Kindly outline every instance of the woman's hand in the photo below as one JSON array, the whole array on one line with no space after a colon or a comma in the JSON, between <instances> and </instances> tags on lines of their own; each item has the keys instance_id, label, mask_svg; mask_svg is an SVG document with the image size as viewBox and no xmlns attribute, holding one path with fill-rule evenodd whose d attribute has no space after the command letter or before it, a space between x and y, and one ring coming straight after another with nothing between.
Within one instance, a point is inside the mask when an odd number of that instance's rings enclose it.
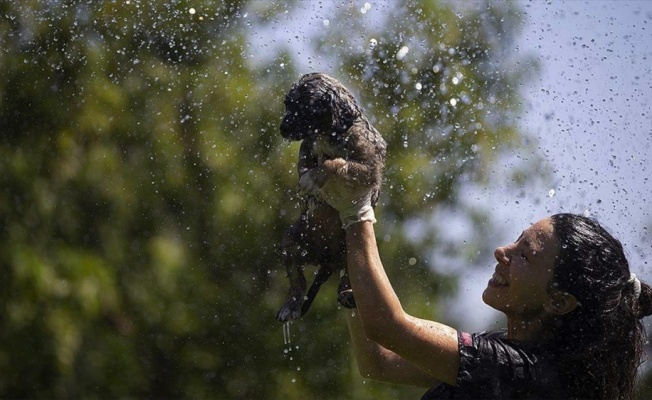
<instances>
[{"instance_id":1,"label":"woman's hand","mask_svg":"<svg viewBox=\"0 0 652 400\"><path fill-rule=\"evenodd\" d=\"M339 212L344 230L356 222L367 221L376 222L374 211L371 205L372 188L358 182L345 179L346 172L338 169L346 169L349 165L342 159L335 159L326 161L322 166L310 170L301 176L299 183L300 192L304 194L308 193L317 194L325 201Z\"/></svg>"}]
</instances>

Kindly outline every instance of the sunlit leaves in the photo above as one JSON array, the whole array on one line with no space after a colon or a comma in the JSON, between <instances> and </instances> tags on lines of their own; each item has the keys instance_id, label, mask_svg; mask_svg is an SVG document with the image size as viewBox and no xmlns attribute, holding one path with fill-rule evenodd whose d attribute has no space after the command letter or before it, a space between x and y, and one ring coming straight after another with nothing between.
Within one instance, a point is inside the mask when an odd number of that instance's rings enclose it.
<instances>
[{"instance_id":1,"label":"sunlit leaves","mask_svg":"<svg viewBox=\"0 0 652 400\"><path fill-rule=\"evenodd\" d=\"M459 188L465 184L484 183L493 170L492 165L498 157L521 146L520 135L513 124L520 109L520 94L517 89L528 77L520 63L531 63L527 56L517 59L505 57L521 24L516 8L507 4L478 3L454 8L445 7L434 2L405 2L393 8L391 13L383 14L381 23L370 24L360 15L360 22L339 33L341 42L353 44L347 46L331 46L332 41L319 41L319 49L346 60L344 66L351 76L350 84L358 90L363 103L377 127L388 140L388 164L386 194L392 212L405 219L427 215L433 206L443 203L456 204ZM530 165L534 168L540 162L533 156ZM348 13L348 9L341 9L341 19Z\"/></svg>"}]
</instances>

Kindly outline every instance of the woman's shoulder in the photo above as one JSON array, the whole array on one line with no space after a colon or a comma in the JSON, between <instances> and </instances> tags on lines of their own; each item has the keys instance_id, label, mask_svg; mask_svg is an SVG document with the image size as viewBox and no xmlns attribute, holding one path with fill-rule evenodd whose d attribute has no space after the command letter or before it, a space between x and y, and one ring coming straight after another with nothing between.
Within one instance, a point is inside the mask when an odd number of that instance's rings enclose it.
<instances>
[{"instance_id":1,"label":"woman's shoulder","mask_svg":"<svg viewBox=\"0 0 652 400\"><path fill-rule=\"evenodd\" d=\"M498 329L500 330L495 330L483 331L478 333L470 334L465 332L461 332L461 334L472 336L474 335L482 338L491 339L506 339L507 335L507 333L506 329Z\"/></svg>"},{"instance_id":2,"label":"woman's shoulder","mask_svg":"<svg viewBox=\"0 0 652 400\"><path fill-rule=\"evenodd\" d=\"M460 366L455 386L443 384L432 388L424 394L423 399L474 398L501 399L503 398L560 399L566 398L559 380L556 366L542 349L508 339L505 330L493 330L474 333L458 332L460 359Z\"/></svg>"},{"instance_id":3,"label":"woman's shoulder","mask_svg":"<svg viewBox=\"0 0 652 400\"><path fill-rule=\"evenodd\" d=\"M468 396L481 395L487 398L509 398L523 395L529 398L563 398L561 387L556 367L552 359L540 348L526 345L520 342L507 339L506 330L472 333L458 332L461 361L455 388L451 387L447 389Z\"/></svg>"},{"instance_id":4,"label":"woman's shoulder","mask_svg":"<svg viewBox=\"0 0 652 400\"><path fill-rule=\"evenodd\" d=\"M508 339L505 329L475 333L458 332L458 337L462 366L472 366L474 370L481 366L486 366L493 372L504 372L518 367L522 367L534 372L538 369L550 370L552 358L547 351L539 346ZM491 366L501 367L496 369Z\"/></svg>"}]
</instances>

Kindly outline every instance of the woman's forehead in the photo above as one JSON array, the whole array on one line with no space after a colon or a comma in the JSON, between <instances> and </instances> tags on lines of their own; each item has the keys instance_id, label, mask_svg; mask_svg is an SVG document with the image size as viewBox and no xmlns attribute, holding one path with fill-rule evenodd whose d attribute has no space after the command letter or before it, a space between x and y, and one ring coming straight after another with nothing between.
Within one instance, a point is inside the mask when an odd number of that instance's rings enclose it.
<instances>
[{"instance_id":1,"label":"woman's forehead","mask_svg":"<svg viewBox=\"0 0 652 400\"><path fill-rule=\"evenodd\" d=\"M535 250L543 248L547 244L554 239L554 231L552 223L550 219L546 218L533 224L525 230L524 230L519 238L521 240L530 247L531 247Z\"/></svg>"}]
</instances>

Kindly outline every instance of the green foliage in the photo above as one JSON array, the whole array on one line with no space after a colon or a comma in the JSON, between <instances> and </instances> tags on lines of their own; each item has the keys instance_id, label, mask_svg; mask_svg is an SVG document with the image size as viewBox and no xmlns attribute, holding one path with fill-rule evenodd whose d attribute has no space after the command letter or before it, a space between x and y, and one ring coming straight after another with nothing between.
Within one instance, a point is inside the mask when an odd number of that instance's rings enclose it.
<instances>
[{"instance_id":1,"label":"green foliage","mask_svg":"<svg viewBox=\"0 0 652 400\"><path fill-rule=\"evenodd\" d=\"M377 127L389 140L388 201L400 201L404 207L391 207L401 219L420 216L428 206L456 203L458 191L466 181L485 182L497 155L520 146L513 119L519 113L520 95L517 89L525 70L503 58L520 28L521 21L513 8L488 5L462 13L434 2L408 2L394 8L383 23L353 34L347 30L340 30L341 40L325 38L320 47L322 51L345 59L344 68L355 79L366 107L374 112ZM366 49L350 56L340 54L347 49L327 44L346 40L345 36L354 38L356 47Z\"/></svg>"},{"instance_id":2,"label":"green foliage","mask_svg":"<svg viewBox=\"0 0 652 400\"><path fill-rule=\"evenodd\" d=\"M242 14L248 5L263 26L286 8L265 3L132 1L128 2L0 2L0 255L0 397L51 398L329 398L417 396L423 391L362 381L349 351L342 312L335 304L335 281L326 284L307 318L292 325L292 350L285 354L281 326L273 319L288 285L275 251L282 232L299 213L295 197L297 144L283 143L276 130L282 114L282 95L302 71L295 71L290 53L280 49L276 58L289 66L278 73L248 64ZM317 39L316 51L339 60L343 69L330 72L355 90L389 144L387 180L379 211L381 250L396 288L410 311L425 317L436 318L434 304L456 286L453 278L434 274L431 249L440 245L436 230L427 227L417 239L410 230L411 222L429 220L439 205L457 208L460 185L484 181L498 155L523 145L511 118L519 113L518 87L525 74L520 69L509 69L501 58L518 27L514 8L492 8L457 11L433 2L398 4L389 20L374 32L343 7L341 21L348 27ZM404 44L411 49L402 60L395 55ZM379 45L367 50L371 36ZM351 51L360 41L365 51Z\"/></svg>"}]
</instances>

